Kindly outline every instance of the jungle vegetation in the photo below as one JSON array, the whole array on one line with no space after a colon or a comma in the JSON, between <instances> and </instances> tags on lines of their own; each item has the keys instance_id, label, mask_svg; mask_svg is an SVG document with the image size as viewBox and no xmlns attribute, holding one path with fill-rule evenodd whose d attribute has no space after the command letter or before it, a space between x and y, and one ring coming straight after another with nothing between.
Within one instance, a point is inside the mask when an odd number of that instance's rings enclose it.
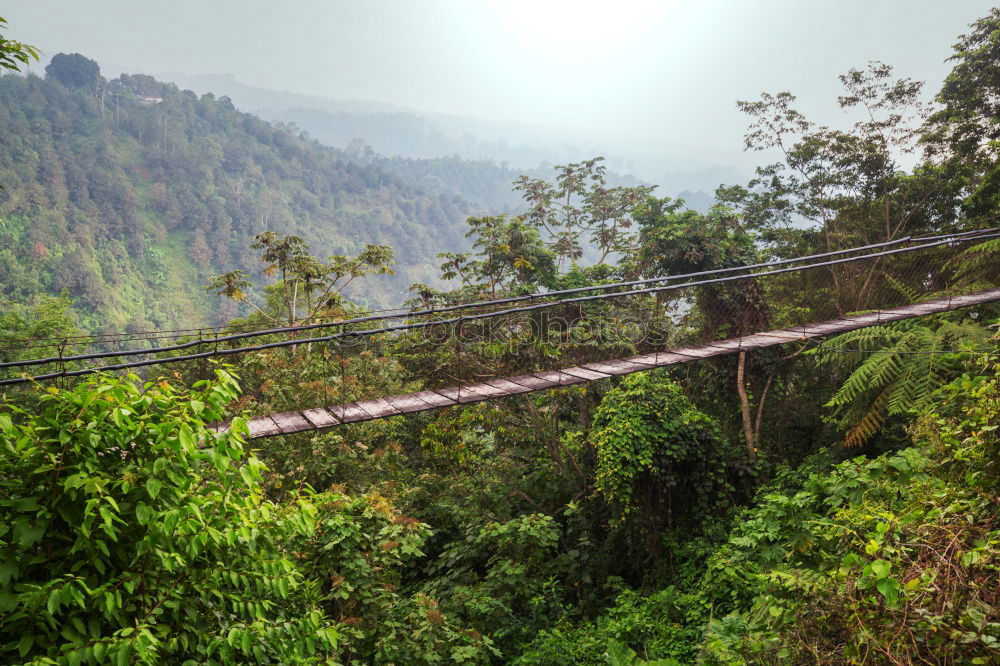
<instances>
[{"instance_id":1,"label":"jungle vegetation","mask_svg":"<svg viewBox=\"0 0 1000 666\"><path fill-rule=\"evenodd\" d=\"M708 340L998 284L1000 245L994 238L934 262L927 257L703 287L683 298L643 295L559 307L560 328L513 328L497 338L470 321L445 344L422 329L349 344L313 344L230 357L225 364L195 361L10 390L0 410L0 657L5 663L669 664L1000 664L1000 310L983 306L863 329L808 346L799 343L495 401L248 443L245 417L636 353L681 341ZM228 108L225 99L199 98L137 76L106 83L81 57L69 56L48 79L0 78L4 199L0 284L22 303L0 312L0 341L11 356L25 338L67 336L105 313L112 328L128 322L104 271L151 304L213 302L228 306L230 330L335 319L371 312L362 295L377 276L437 237L456 240L439 258L439 272L412 285L410 304L437 305L734 266L937 232L995 227L1000 203L1000 9L971 25L955 47L952 71L930 109L920 103L921 86L878 62L843 74L842 108L864 111L848 128L818 127L796 109L794 95L779 92L739 103L750 119L747 149L780 149L749 184L722 186L705 214L636 184L610 184L600 158L559 166L551 178L525 174L514 183L524 213L471 216L463 229L428 225L430 200L388 175ZM140 284L157 247L171 247L160 285ZM198 264L202 281L180 293L171 265ZM637 339L618 323L640 321L650 334ZM87 226L93 206L106 213L100 229ZM224 434L206 427L219 419L233 419ZM903 151L920 156L915 166L900 166ZM21 253L38 245L39 259L28 264ZM108 89L123 92L118 116ZM164 97L144 107L135 94Z\"/></svg>"}]
</instances>

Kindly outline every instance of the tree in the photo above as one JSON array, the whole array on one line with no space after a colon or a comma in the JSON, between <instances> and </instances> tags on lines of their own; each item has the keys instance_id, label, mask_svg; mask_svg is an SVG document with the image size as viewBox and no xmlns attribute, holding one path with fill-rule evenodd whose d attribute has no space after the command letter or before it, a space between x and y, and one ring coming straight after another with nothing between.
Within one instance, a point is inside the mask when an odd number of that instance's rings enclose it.
<instances>
[{"instance_id":1,"label":"tree","mask_svg":"<svg viewBox=\"0 0 1000 666\"><path fill-rule=\"evenodd\" d=\"M37 48L28 44L6 39L0 34L0 68L3 68L16 71L20 71L21 65L27 65L32 60L38 61L39 57L39 53ZM0 28L6 28L7 22L3 17L0 17Z\"/></svg>"},{"instance_id":2,"label":"tree","mask_svg":"<svg viewBox=\"0 0 1000 666\"><path fill-rule=\"evenodd\" d=\"M45 67L46 76L58 81L68 88L90 90L96 90L101 82L100 66L94 61L79 54L67 54L61 53L54 56L49 64Z\"/></svg>"},{"instance_id":3,"label":"tree","mask_svg":"<svg viewBox=\"0 0 1000 666\"><path fill-rule=\"evenodd\" d=\"M300 236L283 236L269 230L255 236L251 248L263 251L260 258L266 265L263 272L268 278L278 274L281 278L271 288L271 294L274 298L273 307L265 309L250 301L246 291L251 285L244 271L238 270L212 277L206 289L220 294L232 300L247 303L268 321L294 326L311 320L324 310L339 306L343 291L357 278L370 274L392 274L393 252L388 246L369 244L356 256L332 255L326 263L307 253L308 247Z\"/></svg>"},{"instance_id":4,"label":"tree","mask_svg":"<svg viewBox=\"0 0 1000 666\"><path fill-rule=\"evenodd\" d=\"M473 253L442 253L441 276L444 280L458 279L463 287L484 291L491 295L508 290L527 289L540 285L551 287L554 279L556 270L554 253L543 243L536 229L526 224L521 217L509 218L502 216L471 217L467 221L469 229L465 236L472 239ZM429 293L429 288L424 285L415 285L416 289Z\"/></svg>"},{"instance_id":5,"label":"tree","mask_svg":"<svg viewBox=\"0 0 1000 666\"><path fill-rule=\"evenodd\" d=\"M1000 8L993 8L988 15L974 22L970 33L960 36L950 60L956 64L945 80L937 98L942 107L928 118L922 139L926 147L928 157L945 156L953 168L955 180L963 184L962 210L974 225L991 226L998 218L997 211L1000 204L1000 87Z\"/></svg>"},{"instance_id":6,"label":"tree","mask_svg":"<svg viewBox=\"0 0 1000 666\"><path fill-rule=\"evenodd\" d=\"M723 437L717 422L696 408L680 387L663 371L630 375L605 395L596 412L590 437L596 456L595 491L607 501L618 523L632 515L640 520L640 540L649 542L654 553L660 549L663 529L692 529L712 515L718 515L732 502L737 469L747 461L737 448Z\"/></svg>"},{"instance_id":7,"label":"tree","mask_svg":"<svg viewBox=\"0 0 1000 666\"><path fill-rule=\"evenodd\" d=\"M718 204L704 215L692 210L681 210L682 202L650 197L635 215L639 227L637 252L627 262L631 273L644 276L674 275L750 265L758 261L757 237L733 211ZM729 337L739 337L768 329L771 319L771 309L761 284L757 279L750 278L733 282L697 287L696 299L699 334L704 341ZM740 351L735 381L740 404L747 447L751 458L755 457L764 406L773 376L773 369L759 384L756 419L752 416L748 389L752 383L747 375L747 352ZM766 360L770 355L765 352L756 356Z\"/></svg>"},{"instance_id":8,"label":"tree","mask_svg":"<svg viewBox=\"0 0 1000 666\"><path fill-rule=\"evenodd\" d=\"M890 66L874 61L863 69L852 69L840 77L845 93L837 99L841 109L860 113L860 119L845 131L814 124L795 108L792 93L762 94L758 101L739 101L736 106L753 118L745 138L746 149L756 151L779 150L783 160L760 168L748 188L719 188L718 200L737 209L749 227L761 229L777 240L792 224L807 221L814 225L823 250L831 251L853 246L882 242L941 228L954 223L956 185L943 165L927 162L908 171L900 165L900 157L917 149L917 130L927 112L920 102L921 83L906 79L896 79ZM876 306L886 261L876 261L829 267L837 314ZM784 237L802 237L786 231Z\"/></svg>"},{"instance_id":9,"label":"tree","mask_svg":"<svg viewBox=\"0 0 1000 666\"><path fill-rule=\"evenodd\" d=\"M630 247L628 230L632 225L632 213L652 192L654 186L608 187L602 157L596 157L589 160L555 167L558 172L555 184L523 175L515 182L515 190L520 191L529 208L524 218L527 223L545 232L550 244L558 256L560 269L566 261L575 263L584 256L584 242L589 240L600 252L597 263L602 265L612 253L625 253Z\"/></svg>"}]
</instances>

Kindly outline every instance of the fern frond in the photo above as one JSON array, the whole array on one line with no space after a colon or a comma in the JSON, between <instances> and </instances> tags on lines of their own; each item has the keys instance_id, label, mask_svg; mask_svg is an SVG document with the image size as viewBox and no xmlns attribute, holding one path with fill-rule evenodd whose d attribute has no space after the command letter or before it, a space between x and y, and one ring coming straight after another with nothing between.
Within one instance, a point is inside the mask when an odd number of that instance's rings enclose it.
<instances>
[{"instance_id":1,"label":"fern frond","mask_svg":"<svg viewBox=\"0 0 1000 666\"><path fill-rule=\"evenodd\" d=\"M866 358L863 354L853 354L855 367L826 406L837 408L845 422L852 423L844 442L849 446L858 446L870 440L889 416L903 414L924 403L949 377L949 369L955 366L946 352L950 349L984 342L990 335L988 329L979 322L969 319L956 321L932 319L921 323L907 322L880 327L876 335L843 335L844 344L882 344ZM828 354L837 354L831 349Z\"/></svg>"},{"instance_id":2,"label":"fern frond","mask_svg":"<svg viewBox=\"0 0 1000 666\"><path fill-rule=\"evenodd\" d=\"M835 350L846 349L856 349L862 352L866 352L883 347L899 335L899 331L891 326L874 326L844 333L824 341L823 347L806 352L816 356L816 361L819 366L830 364L849 371L855 369L865 358L857 354L846 354Z\"/></svg>"},{"instance_id":3,"label":"fern frond","mask_svg":"<svg viewBox=\"0 0 1000 666\"><path fill-rule=\"evenodd\" d=\"M850 429L845 437L844 444L849 448L862 446L869 441L885 422L886 416L885 406L887 393L883 392L874 400L862 418Z\"/></svg>"},{"instance_id":4,"label":"fern frond","mask_svg":"<svg viewBox=\"0 0 1000 666\"><path fill-rule=\"evenodd\" d=\"M947 263L945 267L955 270L955 279L980 278L982 273L988 273L992 272L994 276L1000 265L1000 238L995 238L970 247Z\"/></svg>"},{"instance_id":5,"label":"fern frond","mask_svg":"<svg viewBox=\"0 0 1000 666\"><path fill-rule=\"evenodd\" d=\"M921 299L921 294L887 273L882 274L891 286L906 299L909 304L918 303Z\"/></svg>"}]
</instances>

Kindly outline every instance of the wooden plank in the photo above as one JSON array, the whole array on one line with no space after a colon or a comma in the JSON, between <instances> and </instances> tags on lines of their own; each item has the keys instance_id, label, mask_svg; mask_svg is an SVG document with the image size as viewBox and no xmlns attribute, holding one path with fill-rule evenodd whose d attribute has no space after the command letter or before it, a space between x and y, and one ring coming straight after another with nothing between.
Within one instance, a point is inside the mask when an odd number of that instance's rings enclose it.
<instances>
[{"instance_id":1,"label":"wooden plank","mask_svg":"<svg viewBox=\"0 0 1000 666\"><path fill-rule=\"evenodd\" d=\"M484 395L488 398L497 397L504 397L509 394L504 390L484 382L483 382L462 386L463 391L468 390Z\"/></svg>"},{"instance_id":2,"label":"wooden plank","mask_svg":"<svg viewBox=\"0 0 1000 666\"><path fill-rule=\"evenodd\" d=\"M850 329L845 322L828 322L820 324L809 325L805 325L801 327L803 337L808 338L812 338L841 332ZM869 324L862 324L859 327L865 326ZM878 322L872 321L873 324Z\"/></svg>"},{"instance_id":3,"label":"wooden plank","mask_svg":"<svg viewBox=\"0 0 1000 666\"><path fill-rule=\"evenodd\" d=\"M945 309L957 307L965 307L971 305L983 304L994 301L1000 300L1000 289L989 290L960 296L955 296L950 299L940 299L941 303L941 307Z\"/></svg>"},{"instance_id":4,"label":"wooden plank","mask_svg":"<svg viewBox=\"0 0 1000 666\"><path fill-rule=\"evenodd\" d=\"M484 382L501 390L510 395L514 395L533 391L529 388L501 378L487 380Z\"/></svg>"},{"instance_id":5,"label":"wooden plank","mask_svg":"<svg viewBox=\"0 0 1000 666\"><path fill-rule=\"evenodd\" d=\"M618 364L613 364L613 361L599 361L594 363L585 363L579 367L584 368L606 375L623 375L628 373L628 370L622 370L622 365Z\"/></svg>"},{"instance_id":6,"label":"wooden plank","mask_svg":"<svg viewBox=\"0 0 1000 666\"><path fill-rule=\"evenodd\" d=\"M317 429L333 427L341 423L330 412L323 408L314 408L302 411L302 415Z\"/></svg>"},{"instance_id":7,"label":"wooden plank","mask_svg":"<svg viewBox=\"0 0 1000 666\"><path fill-rule=\"evenodd\" d=\"M346 405L341 405L328 408L331 413L344 424L371 420L370 414L355 403L351 403Z\"/></svg>"},{"instance_id":8,"label":"wooden plank","mask_svg":"<svg viewBox=\"0 0 1000 666\"><path fill-rule=\"evenodd\" d=\"M880 311L883 316L892 317L896 319L913 317L917 313L913 310L906 308L891 308L889 309L885 309Z\"/></svg>"},{"instance_id":9,"label":"wooden plank","mask_svg":"<svg viewBox=\"0 0 1000 666\"><path fill-rule=\"evenodd\" d=\"M457 402L434 391L426 390L409 395L424 402L431 408L437 408L454 406Z\"/></svg>"},{"instance_id":10,"label":"wooden plank","mask_svg":"<svg viewBox=\"0 0 1000 666\"><path fill-rule=\"evenodd\" d=\"M484 400L488 397L480 392L471 391L465 386L459 387L451 387L440 389L437 393L460 404L465 404Z\"/></svg>"},{"instance_id":11,"label":"wooden plank","mask_svg":"<svg viewBox=\"0 0 1000 666\"><path fill-rule=\"evenodd\" d=\"M513 377L508 377L507 380L529 388L533 391L542 390L558 386L558 382L546 379L533 375L521 375Z\"/></svg>"},{"instance_id":12,"label":"wooden plank","mask_svg":"<svg viewBox=\"0 0 1000 666\"><path fill-rule=\"evenodd\" d=\"M640 366L647 366L646 369L651 369L659 366L655 358L657 354L653 354L648 354L637 356L629 357L623 361Z\"/></svg>"},{"instance_id":13,"label":"wooden plank","mask_svg":"<svg viewBox=\"0 0 1000 666\"><path fill-rule=\"evenodd\" d=\"M650 365L634 363L627 359L616 359L607 361L584 364L582 367L613 376L618 376L654 369Z\"/></svg>"},{"instance_id":14,"label":"wooden plank","mask_svg":"<svg viewBox=\"0 0 1000 666\"><path fill-rule=\"evenodd\" d=\"M401 413L410 413L428 410L430 408L427 403L415 397L411 394L395 396L385 398L389 403Z\"/></svg>"},{"instance_id":15,"label":"wooden plank","mask_svg":"<svg viewBox=\"0 0 1000 666\"><path fill-rule=\"evenodd\" d=\"M631 362L648 365L654 367L660 367L672 363L668 359L674 358L678 360L672 362L684 362L679 359L692 360L706 358L708 355L690 348L681 348L629 358L627 360ZM669 356L671 353L673 357Z\"/></svg>"},{"instance_id":16,"label":"wooden plank","mask_svg":"<svg viewBox=\"0 0 1000 666\"><path fill-rule=\"evenodd\" d=\"M271 436L281 434L281 430L270 416L259 416L247 420L248 433L250 438L258 438Z\"/></svg>"},{"instance_id":17,"label":"wooden plank","mask_svg":"<svg viewBox=\"0 0 1000 666\"><path fill-rule=\"evenodd\" d=\"M876 325L882 321L881 313L873 312L869 313L861 314L826 322L820 322L809 325L813 330L828 330L833 331L837 329L841 326L854 324L871 325Z\"/></svg>"},{"instance_id":18,"label":"wooden plank","mask_svg":"<svg viewBox=\"0 0 1000 666\"><path fill-rule=\"evenodd\" d=\"M311 430L313 430L313 425L303 417L301 413L294 411L289 411L270 415L283 434L289 434Z\"/></svg>"},{"instance_id":19,"label":"wooden plank","mask_svg":"<svg viewBox=\"0 0 1000 666\"><path fill-rule=\"evenodd\" d=\"M483 384L476 384L474 385L463 385L461 388L461 394L460 403L463 404L507 397L508 394L494 387L486 387L491 391L496 391L496 393L488 393Z\"/></svg>"},{"instance_id":20,"label":"wooden plank","mask_svg":"<svg viewBox=\"0 0 1000 666\"><path fill-rule=\"evenodd\" d=\"M567 374L557 370L553 370L534 373L532 374L541 379L555 382L560 386L567 386L588 381L582 378Z\"/></svg>"},{"instance_id":21,"label":"wooden plank","mask_svg":"<svg viewBox=\"0 0 1000 666\"><path fill-rule=\"evenodd\" d=\"M368 400L359 401L355 404L370 415L372 419L377 419L399 414L399 410L394 407L387 401L381 398L376 398Z\"/></svg>"},{"instance_id":22,"label":"wooden plank","mask_svg":"<svg viewBox=\"0 0 1000 666\"><path fill-rule=\"evenodd\" d=\"M765 334L755 334L741 339L741 345L733 351L745 351L798 341L802 339L802 335L797 335L793 337L769 335Z\"/></svg>"},{"instance_id":23,"label":"wooden plank","mask_svg":"<svg viewBox=\"0 0 1000 666\"><path fill-rule=\"evenodd\" d=\"M588 381L593 381L608 378L610 375L592 370L581 367L573 367L569 368L565 368L561 371Z\"/></svg>"},{"instance_id":24,"label":"wooden plank","mask_svg":"<svg viewBox=\"0 0 1000 666\"><path fill-rule=\"evenodd\" d=\"M756 334L768 338L773 338L785 340L792 342L802 340L802 336L794 332L782 329Z\"/></svg>"},{"instance_id":25,"label":"wooden plank","mask_svg":"<svg viewBox=\"0 0 1000 666\"><path fill-rule=\"evenodd\" d=\"M656 356L659 360L658 367L662 367L672 365L686 363L691 361L698 360L697 358L687 355L665 351L657 354Z\"/></svg>"},{"instance_id":26,"label":"wooden plank","mask_svg":"<svg viewBox=\"0 0 1000 666\"><path fill-rule=\"evenodd\" d=\"M736 351L743 347L747 339L753 336L743 336L745 337L714 341L701 346L719 349L724 349Z\"/></svg>"}]
</instances>

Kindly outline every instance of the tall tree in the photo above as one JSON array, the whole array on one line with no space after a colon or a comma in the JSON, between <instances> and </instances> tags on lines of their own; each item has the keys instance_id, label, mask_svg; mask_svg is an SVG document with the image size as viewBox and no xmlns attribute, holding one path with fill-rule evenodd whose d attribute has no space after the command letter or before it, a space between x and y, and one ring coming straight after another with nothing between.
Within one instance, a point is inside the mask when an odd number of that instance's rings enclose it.
<instances>
[{"instance_id":1,"label":"tall tree","mask_svg":"<svg viewBox=\"0 0 1000 666\"><path fill-rule=\"evenodd\" d=\"M54 56L49 64L45 67L46 76L53 78L69 88L89 90L96 90L102 80L98 63L79 54L67 54L61 53Z\"/></svg>"},{"instance_id":2,"label":"tall tree","mask_svg":"<svg viewBox=\"0 0 1000 666\"><path fill-rule=\"evenodd\" d=\"M556 167L558 174L555 183L522 175L515 183L515 189L521 192L529 208L524 220L535 227L544 231L559 259L560 269L567 261L574 263L584 256L584 242L590 242L599 252L597 264L603 264L612 253L625 253L630 249L628 229L633 225L632 213L651 193L654 188L649 186L609 187L606 181L606 167L602 164L603 156Z\"/></svg>"},{"instance_id":3,"label":"tall tree","mask_svg":"<svg viewBox=\"0 0 1000 666\"><path fill-rule=\"evenodd\" d=\"M947 77L936 99L942 107L931 115L925 128L923 139L929 158L943 156L949 159L957 180L964 185L962 209L974 225L989 226L997 221L1000 208L1000 8L993 8L989 14L973 23L970 33L960 36L950 60L956 64Z\"/></svg>"},{"instance_id":4,"label":"tall tree","mask_svg":"<svg viewBox=\"0 0 1000 666\"><path fill-rule=\"evenodd\" d=\"M908 170L901 159L917 150L918 128L927 114L920 101L921 83L904 78L896 79L890 66L874 61L863 69L852 69L840 77L845 93L837 99L840 107L860 118L846 131L815 124L795 108L792 93L762 94L758 101L738 101L738 107L752 118L745 140L747 150L780 152L782 160L760 168L748 187L720 188L717 194L721 201L738 209L749 227L766 229L773 238L781 238L780 232L808 222L817 233L819 249L831 251L853 246L882 242L954 224L955 185L944 166L930 161ZM885 261L829 268L837 313L872 307L879 292Z\"/></svg>"},{"instance_id":5,"label":"tall tree","mask_svg":"<svg viewBox=\"0 0 1000 666\"><path fill-rule=\"evenodd\" d=\"M250 247L262 251L260 258L266 265L262 272L269 277L277 275L281 277L270 289L270 307L262 308L251 301L246 291L251 284L242 269L212 277L207 288L232 300L247 303L268 321L293 326L309 321L323 311L339 306L342 291L357 278L369 274L392 274L393 252L388 246L369 245L355 256L333 255L325 263L308 253L308 247L302 238L293 235L284 236L268 230L256 236Z\"/></svg>"}]
</instances>

